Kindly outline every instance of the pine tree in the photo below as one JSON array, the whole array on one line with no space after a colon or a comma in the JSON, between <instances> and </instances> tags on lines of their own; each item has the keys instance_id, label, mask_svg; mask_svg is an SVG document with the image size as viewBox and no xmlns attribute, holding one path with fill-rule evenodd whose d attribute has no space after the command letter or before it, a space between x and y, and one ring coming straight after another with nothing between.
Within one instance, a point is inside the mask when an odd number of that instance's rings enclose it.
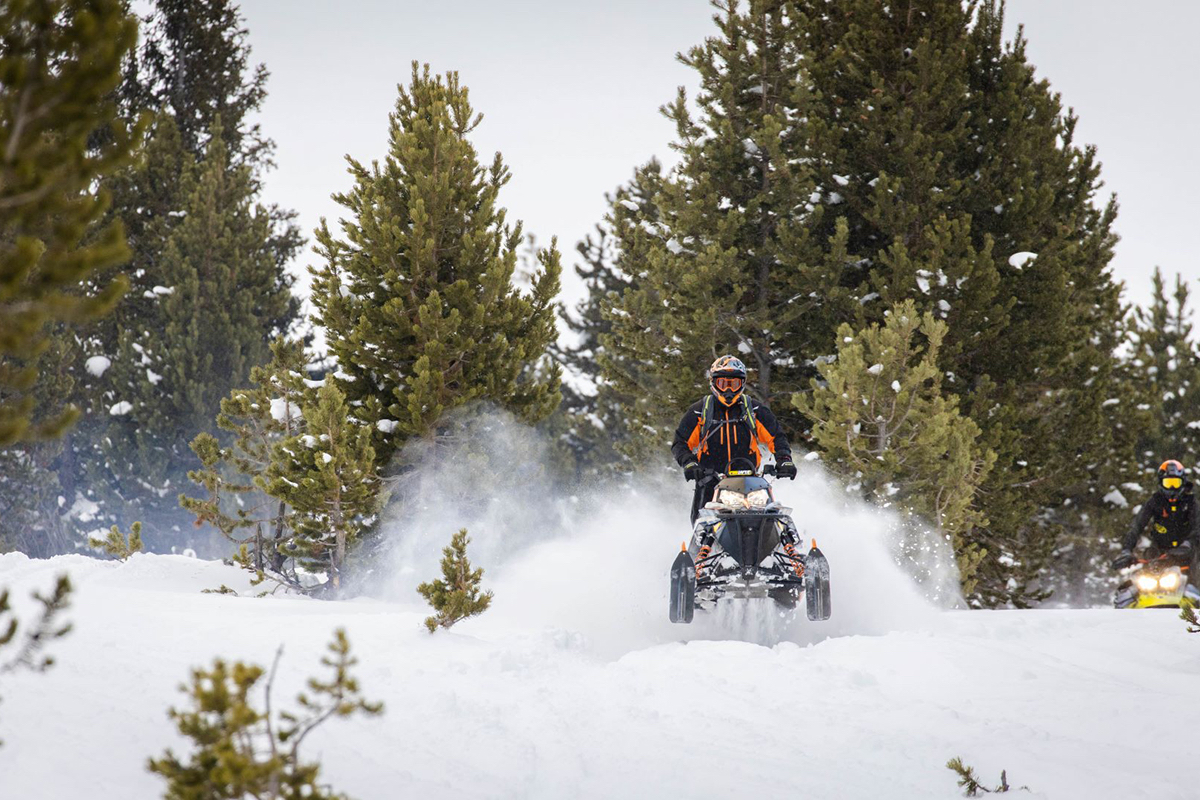
<instances>
[{"instance_id":1,"label":"pine tree","mask_svg":"<svg viewBox=\"0 0 1200 800\"><path fill-rule=\"evenodd\" d=\"M370 168L348 158L356 186L334 198L350 212L343 222L344 238L336 238L324 222L316 235L325 264L313 272L314 322L326 328L328 348L339 368L333 375L362 424L372 431L378 463L385 466L407 441L440 442L438 423L448 411L475 402L492 402L531 423L546 417L559 402L559 369L544 358L556 335L553 304L560 280L559 254L553 246L539 253L541 267L526 294L512 284L522 226L508 227L496 196L510 176L498 153L489 168L482 167L468 137L479 122L455 73L435 77L414 63L411 84L403 89L391 118L388 157Z\"/></svg>"},{"instance_id":2,"label":"pine tree","mask_svg":"<svg viewBox=\"0 0 1200 800\"><path fill-rule=\"evenodd\" d=\"M612 334L612 326L604 313L633 284L617 266L618 262L636 263L645 257L637 248L645 243L645 237L638 236L640 217L654 213L653 201L662 185L662 167L655 159L635 171L632 180L605 198L611 207L603 223L575 247L582 261L574 268L589 292L576 306L572 314L563 309L559 314L576 341L554 346L555 357L571 377L562 386L563 402L541 428L565 450L568 474L577 479L627 465L624 454L637 439L621 408L630 399L618 397L614 383L606 380L600 362L607 358L609 370L630 375L632 368L606 349L603 338Z\"/></svg>"},{"instance_id":3,"label":"pine tree","mask_svg":"<svg viewBox=\"0 0 1200 800\"><path fill-rule=\"evenodd\" d=\"M1139 368L1127 357L1120 357L1114 366L1102 407L1111 436L1108 452L1097 458L1085 473L1086 481L1063 500L1063 510L1071 513L1058 515L1063 530L1055 541L1052 557L1053 568L1039 578L1037 585L1052 592L1056 602L1085 606L1111 602L1112 583L1110 564L1120 547L1119 543L1130 524L1144 491L1146 461L1138 451L1156 426L1149 388L1142 379ZM1121 345L1117 353L1132 352L1136 346L1136 320L1130 315L1119 328Z\"/></svg>"},{"instance_id":4,"label":"pine tree","mask_svg":"<svg viewBox=\"0 0 1200 800\"><path fill-rule=\"evenodd\" d=\"M631 204L634 243L615 264L632 283L607 312L613 333L602 337L604 377L627 402L623 409L640 449L637 459L662 452L681 411L703 392L704 369L720 352L739 352L753 372L748 391L765 401L797 391L812 373L812 363L801 354L823 351L836 323L853 316L855 305L840 280L847 263L844 230L818 241L807 232L826 211L814 201L815 180L808 163L806 121L813 98L802 65L794 15L783 1L753 0L744 8L734 0L716 3L718 34L679 58L698 73L701 89L694 101L700 115L694 119L683 93L663 111L675 123L681 163L663 182L652 202ZM784 416L784 426L795 431L797 420Z\"/></svg>"},{"instance_id":5,"label":"pine tree","mask_svg":"<svg viewBox=\"0 0 1200 800\"><path fill-rule=\"evenodd\" d=\"M73 409L47 415L31 428L35 403L30 391L37 381L37 359L48 345L46 324L54 320L77 323L95 318L110 309L127 285L118 277L91 291L77 291L91 273L123 262L128 256L120 226L94 227L107 207L107 194L96 190L96 182L122 165L134 151L139 135L116 119L116 105L107 98L118 81L121 58L135 43L136 25L119 0L13 0L0 8L0 197L0 447L26 439L59 435L76 417ZM100 127L109 127L112 137L101 150L89 150L89 136Z\"/></svg>"},{"instance_id":6,"label":"pine tree","mask_svg":"<svg viewBox=\"0 0 1200 800\"><path fill-rule=\"evenodd\" d=\"M291 507L286 522L295 534L280 547L285 554L294 557L310 570L328 572L330 586L335 590L341 587L349 548L357 543L364 531L371 525L380 502L375 452L371 444L371 431L352 417L344 395L329 379L316 393L315 402L302 407L303 420L302 433L283 440L274 446L266 475L266 492Z\"/></svg>"},{"instance_id":7,"label":"pine tree","mask_svg":"<svg viewBox=\"0 0 1200 800\"><path fill-rule=\"evenodd\" d=\"M1200 350L1194 337L1188 286L1178 274L1169 298L1161 270L1156 269L1153 278L1153 293L1150 307L1135 311L1134 351L1128 361L1132 371L1130 378L1143 390L1142 399L1153 419L1153 425L1138 444L1139 455L1143 460L1143 475L1148 477L1162 461L1170 458L1179 460L1191 469L1200 463Z\"/></svg>"},{"instance_id":8,"label":"pine tree","mask_svg":"<svg viewBox=\"0 0 1200 800\"><path fill-rule=\"evenodd\" d=\"M260 195L265 172L274 166L275 142L264 135L258 123L251 121L266 100L269 74L264 64L250 65L249 35L236 4L230 0L154 0L154 11L146 21L144 43L130 64L122 90L125 96L138 99L130 108L155 112L160 120L169 117L177 129L183 150L198 160L206 157L214 131L223 140L233 167L247 167L253 194ZM271 224L268 248L276 262L280 280L291 281L284 269L299 253L304 243L294 212L272 204L265 209ZM146 215L148 209L143 192L149 189L153 200L163 188L169 189L169 181L154 188L148 181L137 180L131 197L117 194L114 204L123 215ZM285 330L300 312L297 300L279 327Z\"/></svg>"},{"instance_id":9,"label":"pine tree","mask_svg":"<svg viewBox=\"0 0 1200 800\"><path fill-rule=\"evenodd\" d=\"M161 1L145 21L142 47L127 62L118 98L126 116L151 115L154 129L143 159L105 182L114 199L110 217L124 223L133 255L129 265L133 288L111 316L93 329L84 344L77 397L87 416L67 442L57 477L67 489L68 506L80 496L97 505L96 521L126 525L134 518L146 521L148 545L156 549L184 545L201 546L174 502L192 458L185 445L199 432L209 430L220 399L247 380L249 368L265 362L269 340L291 329L299 315L299 300L290 294L294 280L286 268L303 243L292 212L257 203L274 146L251 119L265 97L266 69L251 66L247 34L235 4L227 0ZM233 338L206 353L187 340L186 328L204 313L206 299L220 300L236 292L236 301L224 304L204 332L211 342L227 323L237 328ZM173 377L164 366L177 363L177 372L205 361L211 352L214 369ZM205 215L209 233L222 246L202 254L204 224L190 216ZM93 374L83 367L99 358L112 366ZM190 305L192 287L202 296ZM127 415L110 414L129 405Z\"/></svg>"},{"instance_id":10,"label":"pine tree","mask_svg":"<svg viewBox=\"0 0 1200 800\"><path fill-rule=\"evenodd\" d=\"M250 121L251 114L260 110L266 96L267 69L261 63L250 69L248 34L236 4L230 0L154 0L152 13L145 21L146 37L128 78L127 95L143 98L144 105L162 109L175 121L187 151L199 157L208 149L210 134L218 117L224 122L219 133L229 151L237 154L238 163L254 164L269 160L274 144L263 136L259 125Z\"/></svg>"},{"instance_id":11,"label":"pine tree","mask_svg":"<svg viewBox=\"0 0 1200 800\"><path fill-rule=\"evenodd\" d=\"M59 479L59 466L68 453L61 438L15 443L0 449L0 552L12 549L35 558L46 558L71 551L79 544L70 516L76 510L66 506L66 497L74 494ZM60 323L50 330L46 349L38 359L39 380L29 393L36 409L59 409L64 398L73 396L76 381L73 373L78 361L76 336L69 326ZM33 415L34 425L46 417L43 412Z\"/></svg>"},{"instance_id":12,"label":"pine tree","mask_svg":"<svg viewBox=\"0 0 1200 800\"><path fill-rule=\"evenodd\" d=\"M258 580L269 578L298 591L315 592L340 588L349 553L375 518L381 499L370 432L353 417L343 395L328 379L314 394L304 376L305 366L302 343L279 339L272 347L274 357L269 367L252 371L253 389L236 389L222 404L218 427L235 434L233 445L224 448L212 434L200 434L191 445L204 467L188 474L207 494L201 498L180 495L180 504L201 522L211 524L240 548L235 561L258 575ZM303 579L298 569L328 575L327 583L315 584Z\"/></svg>"},{"instance_id":13,"label":"pine tree","mask_svg":"<svg viewBox=\"0 0 1200 800\"><path fill-rule=\"evenodd\" d=\"M452 536L451 544L444 549L441 562L442 578L418 585L417 590L427 600L437 613L424 621L431 634L439 627L448 628L464 618L480 614L489 607L493 594L490 590L480 594L480 588L483 572L482 568L472 569L466 554L466 548L470 541L466 529L462 529Z\"/></svg>"},{"instance_id":14,"label":"pine tree","mask_svg":"<svg viewBox=\"0 0 1200 800\"><path fill-rule=\"evenodd\" d=\"M190 480L206 491L201 499L180 494L179 501L183 508L196 516L197 522L211 525L239 548L237 560L255 573L266 574L295 588L304 588L293 567L287 563L288 543L295 534L290 525L291 512L286 502L267 493L269 468L278 443L300 434L303 426L303 408L310 400L303 343L280 338L271 344L272 360L267 366L252 368L250 378L253 388L235 389L221 404L221 411L216 420L218 428L231 434L233 441L225 447L210 433L201 433L190 444L203 468L187 473Z\"/></svg>"},{"instance_id":15,"label":"pine tree","mask_svg":"<svg viewBox=\"0 0 1200 800\"><path fill-rule=\"evenodd\" d=\"M109 511L118 519L136 517L146 522L151 546L160 548L179 539L169 531L183 522L176 498L184 485L191 454L187 445L200 432L210 430L224 397L247 382L252 367L268 362L270 338L281 333L293 302L288 281L281 281L270 246L270 220L266 209L254 204L250 168L233 166L219 131L211 137L207 157L184 170L181 217L166 236L156 273L159 283L142 293L147 303L141 329L122 329L113 363L103 376L106 388L99 409L108 423L95 447L105 469L99 477L108 494ZM170 119L160 124L169 131Z\"/></svg>"},{"instance_id":16,"label":"pine tree","mask_svg":"<svg viewBox=\"0 0 1200 800\"><path fill-rule=\"evenodd\" d=\"M1156 269L1150 306L1133 310L1120 328L1122 344L1102 408L1112 439L1110 451L1089 470L1095 477L1093 491L1077 491L1068 499L1072 515L1063 515L1063 533L1056 545L1053 571L1042 582L1054 591L1056 600L1082 605L1108 601L1112 588L1112 574L1109 565L1138 508L1153 487L1154 472L1162 461L1174 457L1193 469L1200 455L1200 365L1192 327L1188 287L1178 275L1169 296L1162 272Z\"/></svg>"},{"instance_id":17,"label":"pine tree","mask_svg":"<svg viewBox=\"0 0 1200 800\"><path fill-rule=\"evenodd\" d=\"M1026 604L1043 595L1036 585L1063 527L1081 523L1081 508L1102 495L1109 479L1105 459L1124 445L1107 422L1103 403L1114 391L1114 351L1121 337L1119 288L1108 273L1116 205L1093 203L1100 186L1095 150L1075 145L1075 118L1026 61L1023 38L1004 44L1002 8L993 2L958 4L924 0L885 4L869 0L798 0L790 3L717 3L719 34L683 58L701 77L700 118L693 122L681 100L667 109L677 125L681 162L655 200L658 221L645 220L645 235L665 241L626 270L634 285L612 309L611 352L623 352L642 374L604 373L636 400L624 409L648 446L661 448L679 408L695 397L705 361L717 352L737 349L754 371L750 391L762 397L802 390L818 365L834 356L838 325L881 323L886 309L908 298L949 325L938 359L946 391L956 394L998 459L979 495L989 524L976 532L989 558L980 565L978 602ZM784 419L793 434L804 422Z\"/></svg>"},{"instance_id":18,"label":"pine tree","mask_svg":"<svg viewBox=\"0 0 1200 800\"><path fill-rule=\"evenodd\" d=\"M294 711L274 711L271 694L280 654L267 677L265 707L259 708L250 696L266 674L262 667L217 659L209 670L193 669L191 686L185 687L193 708L169 710L181 734L191 740L193 749L184 761L169 748L159 759L150 758L147 769L165 779L167 800L238 800L249 797L266 800L345 800L345 796L320 783L320 762L301 760L300 748L307 736L330 718L381 714L383 705L365 700L351 671L356 664L344 631L338 628L320 663L332 672L327 680L309 679L308 691L298 694Z\"/></svg>"},{"instance_id":19,"label":"pine tree","mask_svg":"<svg viewBox=\"0 0 1200 800\"><path fill-rule=\"evenodd\" d=\"M883 326L874 324L856 333L847 323L840 327L836 361L821 365L810 395L798 395L796 405L813 424L812 438L825 454L827 464L859 490L863 497L885 507L894 506L917 517L911 524L931 526L950 535L965 595L974 591L974 573L986 552L972 536L974 529L988 523L978 507L978 492L996 457L980 441L981 430L973 420L960 414L957 396L943 394L938 358L949 327L931 313L919 314L912 300L893 306Z\"/></svg>"},{"instance_id":20,"label":"pine tree","mask_svg":"<svg viewBox=\"0 0 1200 800\"><path fill-rule=\"evenodd\" d=\"M182 215L184 174L190 162L206 159L214 130L224 142L231 169L243 170L254 196L260 194L265 171L271 167L275 144L249 118L261 108L266 96L267 69L260 64L251 69L248 33L235 4L227 0L155 0L152 14L143 21L143 44L128 62L120 93L125 100L126 114L153 113L155 122L151 146L136 167L114 176L108 183L114 196L113 213L124 222L133 251L134 289L118 310L112 325L103 326L96 334L101 352L114 353L120 330L139 330L153 313L153 296L147 304L142 297L161 283L156 272L167 234ZM291 284L284 268L298 253L304 241L294 221L296 214L273 205L266 208L270 224L268 247L279 271L279 280ZM285 330L300 312L295 300L277 327Z\"/></svg>"},{"instance_id":21,"label":"pine tree","mask_svg":"<svg viewBox=\"0 0 1200 800\"><path fill-rule=\"evenodd\" d=\"M804 64L816 88L809 118L809 157L823 200L833 211L816 221L811 235L820 240L848 229L846 248L857 259L846 277L868 320L877 321L889 305L907 298L948 322L949 330L939 359L948 391L958 394L998 459L981 495L989 525L979 540L990 555L980 568L979 599L986 604L1026 604L1041 594L1034 586L1063 524L1071 524L1082 499L1103 493L1100 467L1114 445L1102 403L1111 396L1113 350L1119 342L1119 289L1106 269L1112 253L1115 202L1097 206L1093 201L1101 183L1094 149L1075 145L1075 118L1026 61L1024 41L1002 42L1003 9L992 2L965 5L924 0L893 4L802 0L794 7L803 33Z\"/></svg>"}]
</instances>

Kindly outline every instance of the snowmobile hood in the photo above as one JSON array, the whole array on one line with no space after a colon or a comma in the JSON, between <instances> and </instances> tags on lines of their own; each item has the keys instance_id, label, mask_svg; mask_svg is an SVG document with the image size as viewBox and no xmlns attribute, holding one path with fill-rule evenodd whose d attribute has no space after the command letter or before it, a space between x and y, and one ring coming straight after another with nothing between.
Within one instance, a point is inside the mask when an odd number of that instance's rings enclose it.
<instances>
[{"instance_id":1,"label":"snowmobile hood","mask_svg":"<svg viewBox=\"0 0 1200 800\"><path fill-rule=\"evenodd\" d=\"M757 475L749 475L745 476L730 476L723 479L717 484L717 491L728 490L744 494L763 489L770 491L771 487L767 480Z\"/></svg>"}]
</instances>

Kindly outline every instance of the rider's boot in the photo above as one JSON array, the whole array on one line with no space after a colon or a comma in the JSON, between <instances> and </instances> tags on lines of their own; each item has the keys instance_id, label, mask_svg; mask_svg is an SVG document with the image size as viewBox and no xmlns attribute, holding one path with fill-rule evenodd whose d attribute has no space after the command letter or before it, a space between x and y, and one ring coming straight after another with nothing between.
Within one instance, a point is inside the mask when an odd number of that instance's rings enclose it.
<instances>
[{"instance_id":1,"label":"rider's boot","mask_svg":"<svg viewBox=\"0 0 1200 800\"><path fill-rule=\"evenodd\" d=\"M785 521L786 529L780 534L780 546L783 551L793 561L797 575L803 575L804 569L804 557L798 548L800 544L800 535L793 521L789 518Z\"/></svg>"},{"instance_id":2,"label":"rider's boot","mask_svg":"<svg viewBox=\"0 0 1200 800\"><path fill-rule=\"evenodd\" d=\"M714 524L710 522L698 522L695 527L692 541L689 547L689 553L696 565L697 578L701 577L707 565L701 562L711 554L712 547L715 542Z\"/></svg>"}]
</instances>

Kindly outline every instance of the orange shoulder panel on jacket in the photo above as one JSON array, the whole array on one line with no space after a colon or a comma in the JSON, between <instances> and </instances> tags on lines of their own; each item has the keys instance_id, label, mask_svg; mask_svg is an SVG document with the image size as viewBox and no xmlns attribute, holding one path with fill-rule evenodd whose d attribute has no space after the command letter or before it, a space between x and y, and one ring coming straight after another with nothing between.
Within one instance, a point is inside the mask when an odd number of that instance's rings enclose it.
<instances>
[{"instance_id":1,"label":"orange shoulder panel on jacket","mask_svg":"<svg viewBox=\"0 0 1200 800\"><path fill-rule=\"evenodd\" d=\"M700 444L701 426L701 420L697 419L696 425L687 442L689 449L695 454Z\"/></svg>"},{"instance_id":2,"label":"orange shoulder panel on jacket","mask_svg":"<svg viewBox=\"0 0 1200 800\"><path fill-rule=\"evenodd\" d=\"M756 419L757 436L760 441L764 443L773 454L775 453L775 439L764 426L761 421Z\"/></svg>"}]
</instances>

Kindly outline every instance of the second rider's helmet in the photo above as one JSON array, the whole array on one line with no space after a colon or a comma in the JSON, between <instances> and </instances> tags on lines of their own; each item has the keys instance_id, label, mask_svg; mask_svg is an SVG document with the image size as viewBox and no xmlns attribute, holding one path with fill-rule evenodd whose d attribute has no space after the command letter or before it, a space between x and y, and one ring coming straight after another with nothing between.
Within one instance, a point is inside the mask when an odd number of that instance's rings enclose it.
<instances>
[{"instance_id":1,"label":"second rider's helmet","mask_svg":"<svg viewBox=\"0 0 1200 800\"><path fill-rule=\"evenodd\" d=\"M1167 460L1160 465L1157 474L1159 486L1166 491L1177 491L1182 487L1184 475L1184 467L1179 461L1173 460Z\"/></svg>"},{"instance_id":2,"label":"second rider's helmet","mask_svg":"<svg viewBox=\"0 0 1200 800\"><path fill-rule=\"evenodd\" d=\"M742 361L731 355L724 355L715 360L708 371L708 376L712 393L726 406L732 406L741 396L745 385L747 374L746 368Z\"/></svg>"}]
</instances>

